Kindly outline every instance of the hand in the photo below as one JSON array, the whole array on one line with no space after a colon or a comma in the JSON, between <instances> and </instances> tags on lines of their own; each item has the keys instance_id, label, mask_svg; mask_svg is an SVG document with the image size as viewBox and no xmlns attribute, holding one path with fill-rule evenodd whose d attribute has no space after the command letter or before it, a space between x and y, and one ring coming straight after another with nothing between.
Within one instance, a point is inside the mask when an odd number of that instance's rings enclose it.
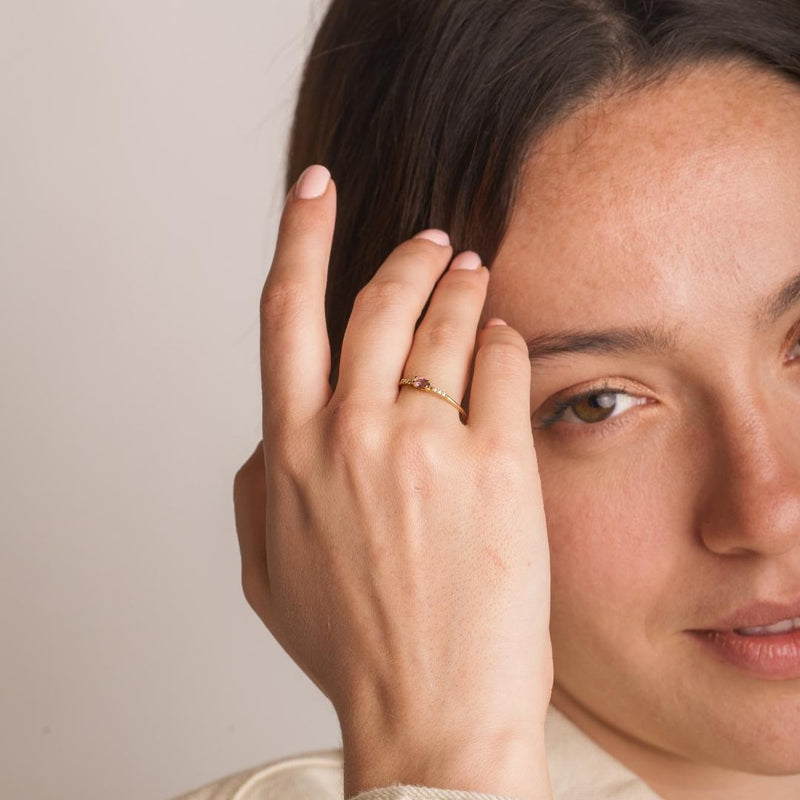
<instances>
[{"instance_id":1,"label":"hand","mask_svg":"<svg viewBox=\"0 0 800 800\"><path fill-rule=\"evenodd\" d=\"M335 392L329 386L331 360L324 315L325 286L336 212L336 189L332 180L321 198L300 200L291 191L282 216L274 259L261 295L261 349L264 440L235 476L234 494L245 597L281 645L333 704L342 727L346 796L394 781L539 799L551 796L544 749L544 722L554 678L549 632L550 596L549 549L530 419L530 366L522 336L505 324L476 331L490 278L488 268L446 270L453 249L419 237L400 244L357 296L345 335ZM466 425L455 408L437 396L397 384L402 376L424 375L458 401L466 391L473 370ZM416 333L413 328L432 292L431 303ZM460 254L453 264L469 262L470 254Z\"/></svg>"}]
</instances>

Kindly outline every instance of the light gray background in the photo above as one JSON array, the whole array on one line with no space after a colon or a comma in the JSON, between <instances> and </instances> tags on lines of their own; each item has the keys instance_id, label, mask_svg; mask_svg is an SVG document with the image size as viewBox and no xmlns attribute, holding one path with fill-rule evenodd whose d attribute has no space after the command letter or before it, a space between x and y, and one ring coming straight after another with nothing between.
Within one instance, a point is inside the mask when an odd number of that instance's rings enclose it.
<instances>
[{"instance_id":1,"label":"light gray background","mask_svg":"<svg viewBox=\"0 0 800 800\"><path fill-rule=\"evenodd\" d=\"M235 771L290 753L341 745L336 717L328 701L282 650L243 599L231 493L234 473L261 437L257 302L271 258L282 200L286 141L302 64L328 0L74 0L1 0L0 29L0 489L0 796L5 800L162 800Z\"/></svg>"}]
</instances>

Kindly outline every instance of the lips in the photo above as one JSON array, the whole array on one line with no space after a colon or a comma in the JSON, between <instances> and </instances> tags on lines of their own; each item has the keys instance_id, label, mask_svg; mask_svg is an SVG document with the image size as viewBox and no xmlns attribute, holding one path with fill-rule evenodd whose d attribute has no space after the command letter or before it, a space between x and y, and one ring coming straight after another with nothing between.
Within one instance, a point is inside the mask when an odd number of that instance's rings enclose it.
<instances>
[{"instance_id":1,"label":"lips","mask_svg":"<svg viewBox=\"0 0 800 800\"><path fill-rule=\"evenodd\" d=\"M800 630L800 617L784 620L769 626L761 626L738 628L734 631L741 635L749 636L760 635L775 635Z\"/></svg>"},{"instance_id":2,"label":"lips","mask_svg":"<svg viewBox=\"0 0 800 800\"><path fill-rule=\"evenodd\" d=\"M800 623L800 600L796 593L795 599L788 602L761 600L751 603L713 621L707 628L686 631L704 652L713 656L714 660L732 666L752 678L769 681L800 680Z\"/></svg>"},{"instance_id":3,"label":"lips","mask_svg":"<svg viewBox=\"0 0 800 800\"><path fill-rule=\"evenodd\" d=\"M786 603L770 601L758 601L744 606L725 616L718 619L704 629L728 632L740 631L744 629L769 627L786 620L797 620L800 616L800 598Z\"/></svg>"},{"instance_id":4,"label":"lips","mask_svg":"<svg viewBox=\"0 0 800 800\"><path fill-rule=\"evenodd\" d=\"M769 681L800 680L800 630L781 634L744 636L734 632L696 631L690 632L690 636L699 646L702 652L712 655L715 662L726 664L755 679Z\"/></svg>"}]
</instances>

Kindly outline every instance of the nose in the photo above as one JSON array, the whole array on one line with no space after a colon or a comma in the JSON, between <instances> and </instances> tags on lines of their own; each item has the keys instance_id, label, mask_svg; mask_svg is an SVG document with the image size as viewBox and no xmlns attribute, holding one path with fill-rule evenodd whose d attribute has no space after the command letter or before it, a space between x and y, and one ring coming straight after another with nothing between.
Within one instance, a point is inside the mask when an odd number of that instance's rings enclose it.
<instances>
[{"instance_id":1,"label":"nose","mask_svg":"<svg viewBox=\"0 0 800 800\"><path fill-rule=\"evenodd\" d=\"M702 483L697 526L705 547L714 553L726 555L753 554L776 557L792 552L800 560L800 421L791 420L797 415L784 408L777 410L764 401L757 404L748 401L721 410L709 437L708 459L702 470Z\"/></svg>"}]
</instances>

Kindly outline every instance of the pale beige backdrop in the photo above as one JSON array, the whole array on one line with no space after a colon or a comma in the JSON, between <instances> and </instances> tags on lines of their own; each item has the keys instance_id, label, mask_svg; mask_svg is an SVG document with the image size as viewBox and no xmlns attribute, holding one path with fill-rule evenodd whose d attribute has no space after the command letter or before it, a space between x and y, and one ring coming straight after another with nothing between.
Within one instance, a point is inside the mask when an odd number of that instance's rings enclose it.
<instances>
[{"instance_id":1,"label":"pale beige backdrop","mask_svg":"<svg viewBox=\"0 0 800 800\"><path fill-rule=\"evenodd\" d=\"M277 644L242 598L231 494L233 474L260 438L258 299L273 249L280 207L287 132L303 59L328 0L18 0L0 0L0 701L0 799L5 800L161 800L231 772L295 751L340 746L339 728L331 705Z\"/></svg>"}]
</instances>

